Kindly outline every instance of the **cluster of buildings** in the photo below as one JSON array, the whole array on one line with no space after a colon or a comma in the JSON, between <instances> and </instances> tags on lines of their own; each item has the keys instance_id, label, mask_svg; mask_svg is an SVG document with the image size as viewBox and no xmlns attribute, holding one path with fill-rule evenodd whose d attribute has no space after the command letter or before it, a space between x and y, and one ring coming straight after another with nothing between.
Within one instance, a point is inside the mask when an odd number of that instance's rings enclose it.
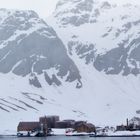
<instances>
[{"instance_id":1,"label":"cluster of buildings","mask_svg":"<svg viewBox=\"0 0 140 140\"><path fill-rule=\"evenodd\" d=\"M66 130L65 133L66 134L70 132L79 134L81 133L85 133L90 134L94 133L94 135L99 134L105 135L108 131L116 132L117 131L140 131L140 118L135 117L130 120L128 120L127 118L125 126L124 124L116 126L116 128L112 127L104 127L106 128L95 127L92 123L88 123L85 121L76 121L71 119L65 120L60 120L60 117L55 115L53 116L46 116L40 117L38 121L34 122L19 122L17 129L17 135L20 136L45 136L52 135L52 129L63 130L61 129Z\"/></svg>"},{"instance_id":2,"label":"cluster of buildings","mask_svg":"<svg viewBox=\"0 0 140 140\"><path fill-rule=\"evenodd\" d=\"M95 127L92 123L88 123L85 121L66 120L60 120L59 116L43 116L45 117L41 117L40 116L39 121L35 122L19 122L17 129L17 135L20 136L46 136L51 134L52 129L63 129L72 128L72 130L78 133L85 132L85 133L89 133L96 132L96 128Z\"/></svg>"},{"instance_id":3,"label":"cluster of buildings","mask_svg":"<svg viewBox=\"0 0 140 140\"><path fill-rule=\"evenodd\" d=\"M140 118L136 117L135 117L130 120L129 121L127 118L126 123L124 126L123 124L116 127L116 131L136 131L140 130Z\"/></svg>"}]
</instances>

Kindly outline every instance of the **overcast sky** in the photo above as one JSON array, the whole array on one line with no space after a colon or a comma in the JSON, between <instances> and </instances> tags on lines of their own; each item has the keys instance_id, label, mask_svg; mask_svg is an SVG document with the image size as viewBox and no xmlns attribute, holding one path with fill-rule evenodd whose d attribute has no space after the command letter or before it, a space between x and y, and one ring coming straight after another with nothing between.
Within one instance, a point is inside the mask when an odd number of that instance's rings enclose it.
<instances>
[{"instance_id":1,"label":"overcast sky","mask_svg":"<svg viewBox=\"0 0 140 140\"><path fill-rule=\"evenodd\" d=\"M31 10L33 10L37 12L40 16L44 18L50 15L51 15L55 8L56 4L59 0L0 0L0 8L16 9ZM140 0L109 0L112 1L116 1L116 3L124 3L131 2L137 4L139 4L140 6Z\"/></svg>"},{"instance_id":2,"label":"overcast sky","mask_svg":"<svg viewBox=\"0 0 140 140\"><path fill-rule=\"evenodd\" d=\"M59 1L57 0L0 0L0 8L16 9L31 10L35 10L41 17L45 17L48 16L54 11L56 3Z\"/></svg>"}]
</instances>

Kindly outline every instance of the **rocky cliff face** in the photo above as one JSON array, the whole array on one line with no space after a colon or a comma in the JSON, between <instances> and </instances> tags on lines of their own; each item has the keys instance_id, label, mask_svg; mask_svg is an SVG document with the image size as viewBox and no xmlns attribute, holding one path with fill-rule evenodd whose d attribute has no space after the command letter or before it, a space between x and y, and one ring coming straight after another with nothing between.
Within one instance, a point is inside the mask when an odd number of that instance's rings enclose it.
<instances>
[{"instance_id":1,"label":"rocky cliff face","mask_svg":"<svg viewBox=\"0 0 140 140\"><path fill-rule=\"evenodd\" d=\"M95 68L99 71L103 71L107 74L116 74L116 75L120 73L125 76L131 74L135 75L139 74L139 65L140 63L138 55L139 53L139 28L140 24L139 13L140 7L133 4L128 1L122 3L108 0L81 0L73 1L75 0L69 1L61 0L57 5L56 10L54 13L54 17L52 21L54 27L57 31L59 35L65 43L65 44L70 55L76 53L80 58L84 60L86 64L92 63ZM67 37L63 37L66 33L63 32L67 32L68 36Z\"/></svg>"},{"instance_id":2,"label":"rocky cliff face","mask_svg":"<svg viewBox=\"0 0 140 140\"><path fill-rule=\"evenodd\" d=\"M100 71L104 71L107 74L117 74L121 73L125 76L132 74L136 76L139 74L140 74L140 57L139 59L140 48L139 44L140 40L139 38L135 39L125 48L124 46L121 46L117 48L113 49L109 51L105 54L98 55L94 63L95 68Z\"/></svg>"},{"instance_id":3,"label":"rocky cliff face","mask_svg":"<svg viewBox=\"0 0 140 140\"><path fill-rule=\"evenodd\" d=\"M62 25L65 25L63 26L70 24L75 26L79 26L85 23L90 22L90 13L92 12L93 8L93 2L94 4L93 0L83 0L85 1L77 0L73 1L69 0L68 1L62 0L63 1L59 1L56 7L56 12L55 17L58 18Z\"/></svg>"},{"instance_id":4,"label":"rocky cliff face","mask_svg":"<svg viewBox=\"0 0 140 140\"><path fill-rule=\"evenodd\" d=\"M50 75L47 76L51 78L53 76L52 81L53 84L60 85L61 83L61 79L60 82L57 77L61 78L65 77L65 80L70 82L75 81L75 80L80 81L81 77L77 68L73 61L68 57L66 50L62 42L58 37L54 30L50 27L41 19L38 16L35 12L31 11L12 11L4 9L1 9L0 12L1 21L0 26L0 72L4 73L8 73L11 72L17 75L22 76L28 76L26 75L36 76L30 83L38 87L41 87L41 85L36 83L37 78L37 75L44 74L44 79L48 69L55 68L53 69L57 72L53 74L55 75ZM58 82L55 81L59 81L59 84L56 83Z\"/></svg>"}]
</instances>

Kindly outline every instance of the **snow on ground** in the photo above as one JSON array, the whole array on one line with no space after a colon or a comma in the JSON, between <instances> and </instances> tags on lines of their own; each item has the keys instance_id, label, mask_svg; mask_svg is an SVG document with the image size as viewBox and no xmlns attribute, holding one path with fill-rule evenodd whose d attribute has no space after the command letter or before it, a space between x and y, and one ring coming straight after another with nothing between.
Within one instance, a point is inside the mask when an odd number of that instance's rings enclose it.
<instances>
[{"instance_id":1,"label":"snow on ground","mask_svg":"<svg viewBox=\"0 0 140 140\"><path fill-rule=\"evenodd\" d=\"M111 136L113 135L114 136L125 136L136 135L140 135L140 131L117 131L113 133L111 132L107 134Z\"/></svg>"},{"instance_id":2,"label":"snow on ground","mask_svg":"<svg viewBox=\"0 0 140 140\"><path fill-rule=\"evenodd\" d=\"M140 109L139 94L140 89L138 85L140 81L139 77L130 76L124 77L120 75L116 76L108 76L95 70L92 66L90 67L86 65L80 60L79 60L75 54L74 58L82 76L83 87L80 89L76 89L73 83L63 83L62 86L58 87L54 85L50 86L40 77L39 79L43 85L42 89L38 89L31 86L28 83L27 77L25 78L16 76L12 74L0 74L0 78L1 92L0 99L4 99L7 103L1 100L0 101L0 106L9 111L0 110L0 117L1 115L0 125L4 127L0 127L0 132L3 133L11 131L15 133L19 121L38 121L39 116L50 115L60 115L61 120L66 119L87 120L93 123L98 126L103 126L107 125L114 126L120 124L125 123L126 118L130 118L137 115L135 111ZM21 93L29 93L30 99L26 95ZM9 109L9 106L14 107ZM20 108L14 105L20 106ZM17 109L16 111L12 108ZM31 100L31 98L35 100Z\"/></svg>"},{"instance_id":3,"label":"snow on ground","mask_svg":"<svg viewBox=\"0 0 140 140\"><path fill-rule=\"evenodd\" d=\"M66 129L52 129L52 133L50 134L55 135L65 135L66 131Z\"/></svg>"}]
</instances>

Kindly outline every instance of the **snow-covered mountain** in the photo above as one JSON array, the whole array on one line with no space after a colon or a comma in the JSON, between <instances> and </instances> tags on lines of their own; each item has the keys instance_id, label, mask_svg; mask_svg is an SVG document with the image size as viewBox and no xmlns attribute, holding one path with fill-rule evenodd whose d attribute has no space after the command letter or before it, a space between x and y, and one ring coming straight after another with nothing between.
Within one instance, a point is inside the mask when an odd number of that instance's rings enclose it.
<instances>
[{"instance_id":1,"label":"snow-covered mountain","mask_svg":"<svg viewBox=\"0 0 140 140\"><path fill-rule=\"evenodd\" d=\"M139 97L140 88L139 90L140 75L140 61L139 56L140 52L139 48L140 32L139 34L140 20L140 13L139 15L140 6L136 5L134 1L128 0L121 1L111 0L60 0L57 5L52 17L50 17L47 19L49 23L55 30L64 43L68 54L77 66L80 72L83 85L82 89L80 89L81 93L86 94L89 101L85 102L89 109L86 108L84 112L88 112L89 116L92 116L92 121L100 123L106 123L109 119L111 123L118 122L126 117L131 117L134 115L139 115ZM91 102L89 98L92 98Z\"/></svg>"},{"instance_id":2,"label":"snow-covered mountain","mask_svg":"<svg viewBox=\"0 0 140 140\"><path fill-rule=\"evenodd\" d=\"M0 65L2 65L2 67L0 67L0 72L4 73L8 73L11 72L17 75L24 76L31 74L31 76L35 76L35 74L40 74L44 73L46 80L50 80L50 82L60 85L61 83L57 78L57 76L63 78L65 75L66 81L73 82L71 81L79 80L80 82L80 77L79 72L75 65L67 55L65 48L62 42L57 36L54 30L50 27L41 19L38 16L35 12L31 11L10 11L3 9L0 12L1 17L0 32L1 39L0 44ZM53 75L52 80L48 78L50 78L48 74L47 75L47 70L51 68L55 68L53 69L56 70L57 75ZM41 85L37 85L37 86L41 87Z\"/></svg>"},{"instance_id":3,"label":"snow-covered mountain","mask_svg":"<svg viewBox=\"0 0 140 140\"><path fill-rule=\"evenodd\" d=\"M131 2L127 3L126 1L118 2L114 0L60 0L57 5L53 15L44 21L33 11L23 11L0 9L0 87L1 91L0 96L0 114L1 118L0 125L3 126L0 131L9 132L9 130L16 130L16 126L18 122L23 120L26 121L35 120L42 115L59 115L63 119L75 119L80 120L82 119L90 121L98 125L115 125L124 122L127 117L139 116L140 109L139 94L140 90L139 83L140 83L139 32L140 19L139 13L140 7Z\"/></svg>"},{"instance_id":4,"label":"snow-covered mountain","mask_svg":"<svg viewBox=\"0 0 140 140\"><path fill-rule=\"evenodd\" d=\"M51 20L56 23L54 23L54 28L57 24L58 35L60 33L61 38L63 39L68 48L69 53L72 54L73 49L80 56L78 57L84 58L87 64L94 63L95 68L100 71L104 71L108 74L116 74L123 73L123 75L133 74L135 75L139 74L139 42L140 38L139 34L140 18L139 19L140 13L139 15L140 6L137 6L131 3L124 2L117 4L117 2L109 0L108 1L100 0L75 0L77 1L71 0L68 1L62 0L57 4L56 10L54 14L54 19Z\"/></svg>"},{"instance_id":5,"label":"snow-covered mountain","mask_svg":"<svg viewBox=\"0 0 140 140\"><path fill-rule=\"evenodd\" d=\"M31 11L20 11L14 10L0 9L0 67L1 79L0 83L1 87L0 104L0 114L5 117L5 112L9 117L12 112L26 112L30 109L36 112L40 112L40 109L37 109L36 105L32 105L35 101L37 105L41 105L47 100L46 98L47 92L52 92L49 88L46 90L42 90L43 86L46 88L51 85L55 87L68 83L73 83L73 88L78 88L82 87L81 77L78 69L74 62L68 56L65 48L63 43L52 28L48 26L46 22L39 18L35 12ZM40 89L39 93L34 93L35 89L39 90ZM33 96L39 97L40 101L32 97ZM28 99L30 103L28 103L24 100ZM41 93L44 93L44 96L42 97ZM46 114L45 110L42 115ZM6 121L10 119L1 119L4 120ZM18 97L22 95L21 99ZM13 118L17 117L18 121L18 115ZM41 108L47 108L45 106ZM30 90L30 92L26 91ZM3 126L7 126L3 124ZM31 115L27 116L30 117ZM53 97L52 100L53 103Z\"/></svg>"}]
</instances>

